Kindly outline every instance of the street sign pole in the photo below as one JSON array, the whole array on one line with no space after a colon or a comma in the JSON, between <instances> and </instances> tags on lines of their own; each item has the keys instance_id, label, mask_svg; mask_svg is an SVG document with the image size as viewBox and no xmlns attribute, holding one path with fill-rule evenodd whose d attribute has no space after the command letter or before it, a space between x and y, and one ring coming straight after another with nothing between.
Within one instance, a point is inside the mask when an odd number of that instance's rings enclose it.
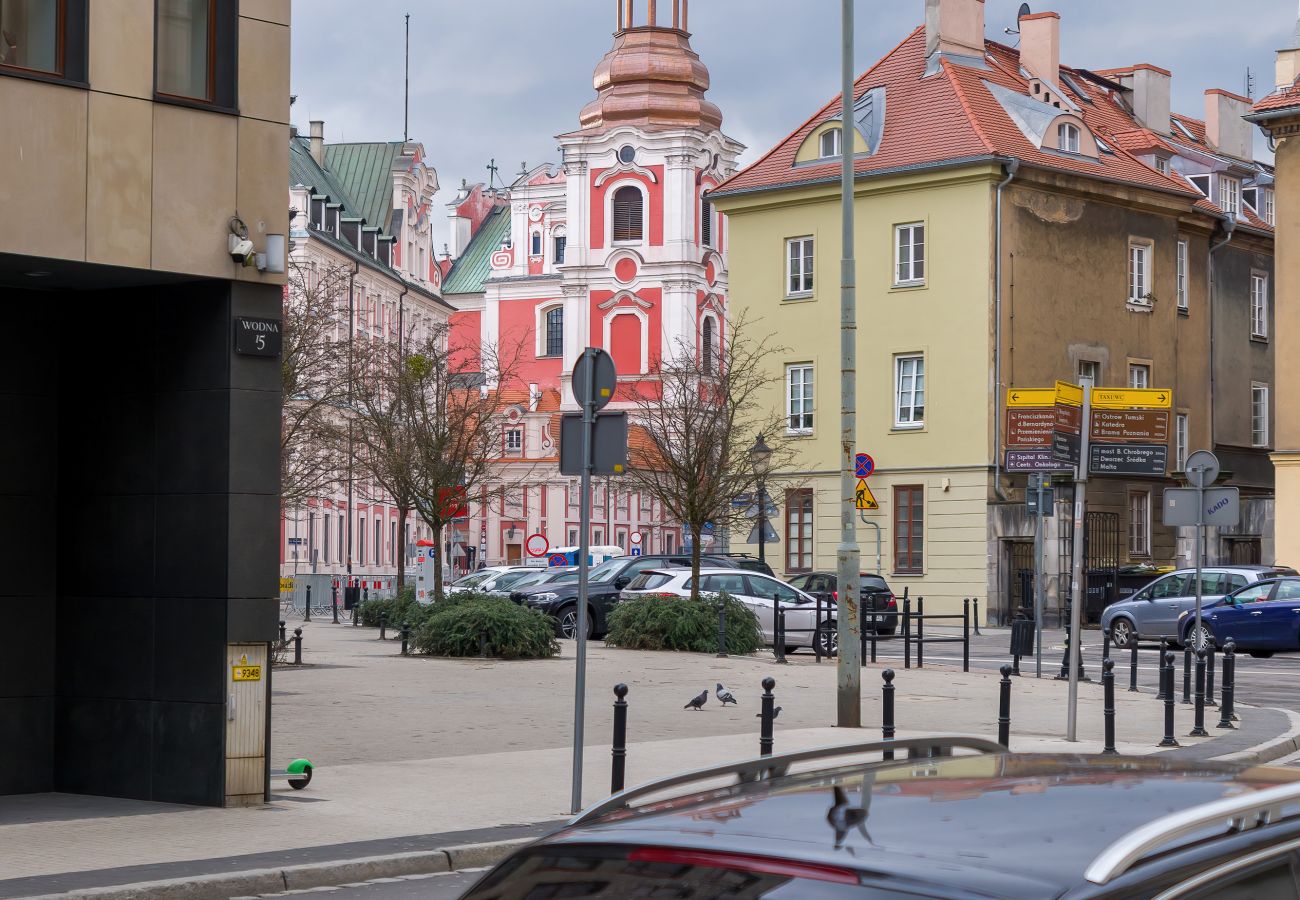
<instances>
[{"instance_id":1,"label":"street sign pole","mask_svg":"<svg viewBox=\"0 0 1300 900\"><path fill-rule=\"evenodd\" d=\"M1043 546L1044 542L1043 527L1043 512L1042 505L1046 495L1043 489L1044 476L1038 474L1036 489L1038 493L1037 512L1035 519L1035 569L1034 606L1036 641L1036 678L1042 678L1043 611L1044 607L1043 588Z\"/></svg>"},{"instance_id":2,"label":"street sign pole","mask_svg":"<svg viewBox=\"0 0 1300 900\"><path fill-rule=\"evenodd\" d=\"M1067 742L1077 742L1078 675L1081 664L1081 620L1086 591L1086 581L1084 575L1084 550L1086 519L1086 495L1090 450L1089 446L1092 392L1092 385L1084 384L1083 389L1083 407L1080 434L1080 454L1075 476L1075 492L1073 516L1072 577L1071 595L1070 628L1067 638L1069 643L1068 662L1068 685Z\"/></svg>"},{"instance_id":3,"label":"street sign pole","mask_svg":"<svg viewBox=\"0 0 1300 900\"><path fill-rule=\"evenodd\" d=\"M581 811L585 701L585 677L590 514L592 469L592 435L597 407L595 399L595 353L588 347L582 356L592 358L585 368L585 376L578 388L578 397L583 409L582 468L580 479L580 524L579 535L576 649L576 667L574 717L572 794L571 813L576 814Z\"/></svg>"},{"instance_id":4,"label":"street sign pole","mask_svg":"<svg viewBox=\"0 0 1300 900\"><path fill-rule=\"evenodd\" d=\"M1197 500L1194 558L1196 584L1195 603L1194 640L1198 640L1201 634L1203 593L1202 585L1203 549L1206 509L1206 490L1219 476L1221 469L1217 457L1209 451L1197 451L1188 457L1185 464L1186 471L1196 490Z\"/></svg>"},{"instance_id":5,"label":"street sign pole","mask_svg":"<svg viewBox=\"0 0 1300 900\"><path fill-rule=\"evenodd\" d=\"M860 551L856 533L855 448L857 444L856 425L856 287L854 233L854 168L856 156L852 151L855 137L854 0L842 0L842 100L841 123L846 148L842 155L841 182L842 232L841 318L841 536L837 551L837 576L839 593L837 607L838 654L837 661L837 723L839 727L858 728L861 724L860 617L859 613Z\"/></svg>"}]
</instances>

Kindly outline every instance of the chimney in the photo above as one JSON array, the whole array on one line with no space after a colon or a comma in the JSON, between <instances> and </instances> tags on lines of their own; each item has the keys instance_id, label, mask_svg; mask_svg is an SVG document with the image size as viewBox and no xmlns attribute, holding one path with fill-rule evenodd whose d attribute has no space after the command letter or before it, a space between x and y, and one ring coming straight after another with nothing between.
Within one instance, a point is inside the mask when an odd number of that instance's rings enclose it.
<instances>
[{"instance_id":1,"label":"chimney","mask_svg":"<svg viewBox=\"0 0 1300 900\"><path fill-rule=\"evenodd\" d=\"M1206 142L1216 151L1236 159L1249 160L1253 158L1253 127L1242 117L1251 111L1252 101L1245 97L1220 89L1209 89L1205 93Z\"/></svg>"},{"instance_id":2,"label":"chimney","mask_svg":"<svg viewBox=\"0 0 1300 900\"><path fill-rule=\"evenodd\" d=\"M927 59L933 61L938 53L981 58L985 55L984 35L985 17L985 0L926 0L926 11Z\"/></svg>"},{"instance_id":3,"label":"chimney","mask_svg":"<svg viewBox=\"0 0 1300 900\"><path fill-rule=\"evenodd\" d=\"M310 151L311 155L318 165L323 168L325 164L324 153L324 120L312 120L310 123Z\"/></svg>"},{"instance_id":4,"label":"chimney","mask_svg":"<svg viewBox=\"0 0 1300 900\"><path fill-rule=\"evenodd\" d=\"M1159 134L1169 134L1171 126L1171 72L1144 62L1116 75L1116 79L1129 92L1135 118L1140 125Z\"/></svg>"},{"instance_id":5,"label":"chimney","mask_svg":"<svg viewBox=\"0 0 1300 900\"><path fill-rule=\"evenodd\" d=\"M1022 66L1032 74L1059 89L1060 51L1060 15L1051 11L1023 16L1019 19L1020 39L1020 59Z\"/></svg>"}]
</instances>

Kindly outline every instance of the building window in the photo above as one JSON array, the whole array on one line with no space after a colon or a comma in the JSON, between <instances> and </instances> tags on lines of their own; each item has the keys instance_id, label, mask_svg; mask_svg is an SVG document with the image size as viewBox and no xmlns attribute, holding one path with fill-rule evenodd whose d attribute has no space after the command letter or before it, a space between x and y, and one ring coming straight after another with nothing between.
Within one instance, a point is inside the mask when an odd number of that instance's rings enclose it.
<instances>
[{"instance_id":1,"label":"building window","mask_svg":"<svg viewBox=\"0 0 1300 900\"><path fill-rule=\"evenodd\" d=\"M1143 389L1150 387L1150 366L1146 364L1141 364L1129 363L1129 370L1128 387Z\"/></svg>"},{"instance_id":2,"label":"building window","mask_svg":"<svg viewBox=\"0 0 1300 900\"><path fill-rule=\"evenodd\" d=\"M810 365L794 365L786 367L788 428L791 432L808 433L812 431L814 420L814 367Z\"/></svg>"},{"instance_id":3,"label":"building window","mask_svg":"<svg viewBox=\"0 0 1300 900\"><path fill-rule=\"evenodd\" d=\"M1275 226L1275 195L1273 189L1260 188L1259 193L1261 198L1260 213L1265 222L1271 226Z\"/></svg>"},{"instance_id":4,"label":"building window","mask_svg":"<svg viewBox=\"0 0 1300 900\"><path fill-rule=\"evenodd\" d=\"M714 247L713 232L713 222L714 216L712 204L708 199L701 199L701 238L703 246L710 247Z\"/></svg>"},{"instance_id":5,"label":"building window","mask_svg":"<svg viewBox=\"0 0 1300 900\"><path fill-rule=\"evenodd\" d=\"M1237 179L1226 176L1219 176L1219 207L1236 218L1240 210L1240 183Z\"/></svg>"},{"instance_id":6,"label":"building window","mask_svg":"<svg viewBox=\"0 0 1300 900\"><path fill-rule=\"evenodd\" d=\"M1090 360L1079 360L1077 364L1077 380L1080 385L1095 387L1099 384L1100 378L1100 363Z\"/></svg>"},{"instance_id":7,"label":"building window","mask_svg":"<svg viewBox=\"0 0 1300 900\"><path fill-rule=\"evenodd\" d=\"M924 425L925 413L925 365L923 355L895 357L895 428L918 428Z\"/></svg>"},{"instance_id":8,"label":"building window","mask_svg":"<svg viewBox=\"0 0 1300 900\"><path fill-rule=\"evenodd\" d=\"M1187 311L1189 307L1187 284L1188 252L1189 246L1187 240L1179 240L1177 244L1176 275L1176 286L1177 308L1183 311Z\"/></svg>"},{"instance_id":9,"label":"building window","mask_svg":"<svg viewBox=\"0 0 1300 900\"><path fill-rule=\"evenodd\" d=\"M345 536L346 528L344 514L340 513L338 517L338 529L337 533L338 551L336 561L342 563L348 561L348 554L350 551L350 545L345 552Z\"/></svg>"},{"instance_id":10,"label":"building window","mask_svg":"<svg viewBox=\"0 0 1300 900\"><path fill-rule=\"evenodd\" d=\"M711 316L707 316L703 319L701 331L701 351L703 374L708 375L714 374L716 354L715 343L715 319Z\"/></svg>"},{"instance_id":11,"label":"building window","mask_svg":"<svg viewBox=\"0 0 1300 900\"><path fill-rule=\"evenodd\" d=\"M1162 174L1169 174L1169 161L1166 157L1157 156L1155 159L1155 169Z\"/></svg>"},{"instance_id":12,"label":"building window","mask_svg":"<svg viewBox=\"0 0 1300 900\"><path fill-rule=\"evenodd\" d=\"M60 76L63 72L64 35L60 27L61 17L65 14L64 3L59 0L0 0L0 67L19 69Z\"/></svg>"},{"instance_id":13,"label":"building window","mask_svg":"<svg viewBox=\"0 0 1300 900\"><path fill-rule=\"evenodd\" d=\"M1258 273L1252 273L1250 291L1251 327L1251 338L1264 339L1268 337L1268 276Z\"/></svg>"},{"instance_id":14,"label":"building window","mask_svg":"<svg viewBox=\"0 0 1300 900\"><path fill-rule=\"evenodd\" d=\"M554 264L558 265L565 263L565 256L567 241L567 235L558 233L553 237L553 254Z\"/></svg>"},{"instance_id":15,"label":"building window","mask_svg":"<svg viewBox=\"0 0 1300 900\"><path fill-rule=\"evenodd\" d=\"M382 565L383 550L382 539L382 521L377 517L373 522L374 530L373 557L375 565Z\"/></svg>"},{"instance_id":16,"label":"building window","mask_svg":"<svg viewBox=\"0 0 1300 900\"><path fill-rule=\"evenodd\" d=\"M894 571L899 574L922 574L924 570L924 486L895 486L894 491Z\"/></svg>"},{"instance_id":17,"label":"building window","mask_svg":"<svg viewBox=\"0 0 1300 900\"><path fill-rule=\"evenodd\" d=\"M1131 491L1129 495L1129 557L1149 557L1151 553L1150 539L1151 519L1151 496L1149 491Z\"/></svg>"},{"instance_id":18,"label":"building window","mask_svg":"<svg viewBox=\"0 0 1300 900\"><path fill-rule=\"evenodd\" d=\"M331 517L327 514L322 514L322 538L321 542L322 556L322 563L330 563L330 535Z\"/></svg>"},{"instance_id":19,"label":"building window","mask_svg":"<svg viewBox=\"0 0 1300 900\"><path fill-rule=\"evenodd\" d=\"M568 546L573 547L577 546L579 539L579 530L576 528L569 528L567 532L567 542Z\"/></svg>"},{"instance_id":20,"label":"building window","mask_svg":"<svg viewBox=\"0 0 1300 900\"><path fill-rule=\"evenodd\" d=\"M895 285L912 285L925 283L925 225L920 223L895 226Z\"/></svg>"},{"instance_id":21,"label":"building window","mask_svg":"<svg viewBox=\"0 0 1300 900\"><path fill-rule=\"evenodd\" d=\"M564 310L562 306L557 306L547 311L545 315L545 334L544 355L548 357L562 357L564 344L563 340Z\"/></svg>"},{"instance_id":22,"label":"building window","mask_svg":"<svg viewBox=\"0 0 1300 900\"><path fill-rule=\"evenodd\" d=\"M813 491L810 487L786 491L786 543L787 551L786 568L787 572L811 571L813 562L814 510Z\"/></svg>"},{"instance_id":23,"label":"building window","mask_svg":"<svg viewBox=\"0 0 1300 900\"><path fill-rule=\"evenodd\" d=\"M676 552L677 541L675 532L668 531L663 534L663 549L665 553L672 554Z\"/></svg>"},{"instance_id":24,"label":"building window","mask_svg":"<svg viewBox=\"0 0 1300 900\"><path fill-rule=\"evenodd\" d=\"M507 453L514 454L520 454L523 450L523 432L522 428L508 428L506 432L505 449Z\"/></svg>"},{"instance_id":25,"label":"building window","mask_svg":"<svg viewBox=\"0 0 1300 900\"><path fill-rule=\"evenodd\" d=\"M540 231L534 231L531 235L531 245L530 252L532 256L540 256L542 253L542 235Z\"/></svg>"},{"instance_id":26,"label":"building window","mask_svg":"<svg viewBox=\"0 0 1300 900\"><path fill-rule=\"evenodd\" d=\"M1130 303L1142 305L1150 305L1151 299L1149 286L1150 282L1150 265L1151 245L1144 243L1130 242L1128 255L1129 265L1129 290L1128 299Z\"/></svg>"},{"instance_id":27,"label":"building window","mask_svg":"<svg viewBox=\"0 0 1300 900\"><path fill-rule=\"evenodd\" d=\"M787 296L805 295L811 293L813 289L814 255L814 239L810 237L787 239Z\"/></svg>"},{"instance_id":28,"label":"building window","mask_svg":"<svg viewBox=\"0 0 1300 900\"><path fill-rule=\"evenodd\" d=\"M641 191L636 187L628 185L620 188L615 192L612 203L612 239L616 242L638 242L643 240L644 199Z\"/></svg>"},{"instance_id":29,"label":"building window","mask_svg":"<svg viewBox=\"0 0 1300 900\"><path fill-rule=\"evenodd\" d=\"M1251 390L1251 421L1252 447L1267 447L1269 443L1269 386L1262 383L1252 383Z\"/></svg>"},{"instance_id":30,"label":"building window","mask_svg":"<svg viewBox=\"0 0 1300 900\"><path fill-rule=\"evenodd\" d=\"M358 564L364 566L366 563L366 525L364 517L359 517L357 523L358 532L357 535L357 542Z\"/></svg>"},{"instance_id":31,"label":"building window","mask_svg":"<svg viewBox=\"0 0 1300 900\"><path fill-rule=\"evenodd\" d=\"M820 158L825 159L840 156L842 151L842 145L843 131L839 126L825 131L820 138Z\"/></svg>"},{"instance_id":32,"label":"building window","mask_svg":"<svg viewBox=\"0 0 1300 900\"><path fill-rule=\"evenodd\" d=\"M1188 414L1180 413L1176 415L1175 426L1175 471L1181 472L1185 471L1186 461L1189 451L1189 429Z\"/></svg>"},{"instance_id":33,"label":"building window","mask_svg":"<svg viewBox=\"0 0 1300 900\"><path fill-rule=\"evenodd\" d=\"M1080 130L1076 125L1069 123L1062 123L1058 128L1058 148L1063 151L1076 154L1080 152Z\"/></svg>"},{"instance_id":34,"label":"building window","mask_svg":"<svg viewBox=\"0 0 1300 900\"><path fill-rule=\"evenodd\" d=\"M592 544L595 546L600 546L604 545L604 537L605 533L603 528L594 528L592 532Z\"/></svg>"},{"instance_id":35,"label":"building window","mask_svg":"<svg viewBox=\"0 0 1300 900\"><path fill-rule=\"evenodd\" d=\"M390 526L389 535L390 539L389 546L389 564L394 566L396 565L397 545L397 532L396 528L397 524L395 519L390 521Z\"/></svg>"},{"instance_id":36,"label":"building window","mask_svg":"<svg viewBox=\"0 0 1300 900\"><path fill-rule=\"evenodd\" d=\"M238 4L222 3L217 0L158 0L155 41L156 91L162 96L235 108L236 41Z\"/></svg>"}]
</instances>

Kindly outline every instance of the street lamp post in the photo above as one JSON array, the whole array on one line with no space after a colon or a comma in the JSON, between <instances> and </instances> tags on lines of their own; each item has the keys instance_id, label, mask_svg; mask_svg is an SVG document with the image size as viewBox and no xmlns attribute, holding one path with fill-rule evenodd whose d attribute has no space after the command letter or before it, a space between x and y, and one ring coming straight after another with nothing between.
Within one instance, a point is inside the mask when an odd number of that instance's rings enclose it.
<instances>
[{"instance_id":1,"label":"street lamp post","mask_svg":"<svg viewBox=\"0 0 1300 900\"><path fill-rule=\"evenodd\" d=\"M767 498L765 488L772 454L772 450L765 442L764 434L759 434L754 445L748 451L757 479L758 539L758 554L760 562L765 562L765 534L767 526L767 519L765 510Z\"/></svg>"}]
</instances>

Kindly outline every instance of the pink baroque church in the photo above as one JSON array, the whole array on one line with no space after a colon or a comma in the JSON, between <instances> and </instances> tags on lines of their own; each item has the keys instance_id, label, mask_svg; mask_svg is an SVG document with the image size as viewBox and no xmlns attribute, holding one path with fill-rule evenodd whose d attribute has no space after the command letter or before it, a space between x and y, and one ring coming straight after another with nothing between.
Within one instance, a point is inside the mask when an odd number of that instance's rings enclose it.
<instances>
[{"instance_id":1,"label":"pink baroque church","mask_svg":"<svg viewBox=\"0 0 1300 900\"><path fill-rule=\"evenodd\" d=\"M462 565L519 561L526 535L544 533L553 547L577 544L577 487L558 473L558 413L576 409L569 373L585 346L602 347L613 356L621 383L611 408L628 408L635 397L656 396L658 360L683 352L713 355L722 341L727 301L727 224L704 196L734 171L743 146L722 132L722 111L707 99L709 72L689 43L689 0L617 0L614 45L594 70L595 98L580 112L578 130L557 136L562 159L521 173L509 188L464 184L450 207L451 237L444 261L443 297L454 306L452 342L471 354L484 345L521 349L516 384L502 386L504 467L515 457L529 470L528 486L503 498L471 505L469 526L453 533L452 560ZM664 518L652 499L625 495L616 478L595 488L592 541L652 553L679 549L682 529Z\"/></svg>"}]
</instances>

